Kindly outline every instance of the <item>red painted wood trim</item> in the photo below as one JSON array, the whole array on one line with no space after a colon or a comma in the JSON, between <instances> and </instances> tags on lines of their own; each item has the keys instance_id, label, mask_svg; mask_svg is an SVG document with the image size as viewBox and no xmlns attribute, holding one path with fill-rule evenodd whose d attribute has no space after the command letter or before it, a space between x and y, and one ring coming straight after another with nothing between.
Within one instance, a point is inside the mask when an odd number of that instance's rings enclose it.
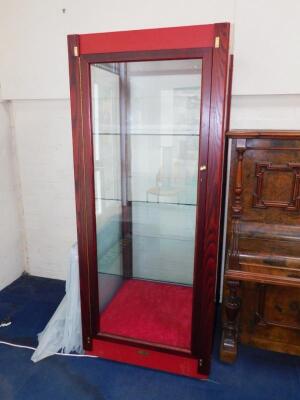
<instances>
[{"instance_id":1,"label":"red painted wood trim","mask_svg":"<svg viewBox=\"0 0 300 400\"><path fill-rule=\"evenodd\" d=\"M95 338L104 341L108 341L112 343L115 343L127 345L134 347L142 347L147 350L152 350L162 352L166 352L170 354L174 354L178 356L184 356L190 358L196 358L192 355L190 350L164 345L157 343L151 342L147 342L143 340L119 336L111 334L103 333L98 333Z\"/></svg>"},{"instance_id":2,"label":"red painted wood trim","mask_svg":"<svg viewBox=\"0 0 300 400\"><path fill-rule=\"evenodd\" d=\"M88 352L87 354L98 356L102 358L153 369L200 379L207 379L209 375L198 373L198 360L182 356L175 355L152 350L146 350L142 347L135 347L127 345L114 343L108 341L104 341L97 339L93 339L93 350Z\"/></svg>"},{"instance_id":3,"label":"red painted wood trim","mask_svg":"<svg viewBox=\"0 0 300 400\"><path fill-rule=\"evenodd\" d=\"M80 54L112 53L117 52L138 51L189 48L199 48L214 47L215 24L209 25L202 25L162 28L125 31L112 32L88 34L79 35L80 45Z\"/></svg>"}]
</instances>

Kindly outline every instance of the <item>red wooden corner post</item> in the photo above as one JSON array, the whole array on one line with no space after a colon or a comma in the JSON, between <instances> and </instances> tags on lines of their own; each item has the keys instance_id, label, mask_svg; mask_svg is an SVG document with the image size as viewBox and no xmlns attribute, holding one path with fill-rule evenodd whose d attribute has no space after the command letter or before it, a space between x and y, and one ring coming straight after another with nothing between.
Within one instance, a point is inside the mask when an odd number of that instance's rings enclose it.
<instances>
[{"instance_id":1,"label":"red wooden corner post","mask_svg":"<svg viewBox=\"0 0 300 400\"><path fill-rule=\"evenodd\" d=\"M75 181L76 210L77 220L77 233L80 273L81 309L82 319L83 344L85 349L91 349L91 339L92 335L90 315L91 316L88 282L89 272L87 246L87 238L85 229L86 211L84 187L86 178L85 171L83 167L84 163L84 155L82 150L84 145L84 141L82 127L82 102L80 90L80 77L81 73L80 68L80 59L78 55L80 51L79 39L79 35L69 35L68 40L69 64L70 90L71 111L72 121L73 147L74 175Z\"/></svg>"},{"instance_id":2,"label":"red wooden corner post","mask_svg":"<svg viewBox=\"0 0 300 400\"><path fill-rule=\"evenodd\" d=\"M207 173L207 191L206 204L205 233L202 257L202 267L201 265L199 292L202 293L200 307L200 314L198 332L198 345L195 349L203 361L200 365L200 373L209 374L213 339L213 332L215 313L215 305L214 300L216 283L218 260L218 249L220 230L220 215L221 205L225 131L225 110L227 87L227 78L229 58L229 42L230 24L226 23L221 24L215 24L215 40L213 52L212 80L211 99L210 125Z\"/></svg>"}]
</instances>

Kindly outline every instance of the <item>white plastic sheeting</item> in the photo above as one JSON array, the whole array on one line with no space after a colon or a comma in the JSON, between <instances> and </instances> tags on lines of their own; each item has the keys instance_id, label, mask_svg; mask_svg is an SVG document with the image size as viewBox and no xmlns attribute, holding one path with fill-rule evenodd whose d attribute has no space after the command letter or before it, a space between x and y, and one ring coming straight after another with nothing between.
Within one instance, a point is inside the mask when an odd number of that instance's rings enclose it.
<instances>
[{"instance_id":1,"label":"white plastic sheeting","mask_svg":"<svg viewBox=\"0 0 300 400\"><path fill-rule=\"evenodd\" d=\"M39 344L32 356L31 360L35 362L54 354L60 351L64 353L76 352L80 354L83 352L82 341L81 319L80 296L79 273L78 253L77 244L74 244L71 249L69 272L67 277L66 286L66 294L52 317L43 331L38 336Z\"/></svg>"}]
</instances>

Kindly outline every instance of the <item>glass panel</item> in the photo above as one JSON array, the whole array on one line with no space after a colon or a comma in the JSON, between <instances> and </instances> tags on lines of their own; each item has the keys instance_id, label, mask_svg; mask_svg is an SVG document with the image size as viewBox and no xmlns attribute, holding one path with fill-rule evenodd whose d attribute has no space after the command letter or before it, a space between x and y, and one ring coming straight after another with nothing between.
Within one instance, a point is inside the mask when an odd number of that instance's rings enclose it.
<instances>
[{"instance_id":1,"label":"glass panel","mask_svg":"<svg viewBox=\"0 0 300 400\"><path fill-rule=\"evenodd\" d=\"M133 244L133 276L137 278L147 279L192 285L193 279L194 242L195 226L195 206L149 203L139 202L141 203L133 203L132 209L133 235L132 246Z\"/></svg>"},{"instance_id":2,"label":"glass panel","mask_svg":"<svg viewBox=\"0 0 300 400\"><path fill-rule=\"evenodd\" d=\"M99 282L100 310L103 310L117 292L122 282L122 236L121 232L122 222L121 191L121 164L120 141L119 100L119 76L111 71L114 69L106 68L100 68L92 65L91 70L92 94L93 128L94 166L97 243Z\"/></svg>"},{"instance_id":3,"label":"glass panel","mask_svg":"<svg viewBox=\"0 0 300 400\"><path fill-rule=\"evenodd\" d=\"M91 72L93 136L94 154L99 293L100 308L99 317L99 330L103 333L186 349L190 348L196 214L201 92L201 59L160 61L92 64Z\"/></svg>"},{"instance_id":4,"label":"glass panel","mask_svg":"<svg viewBox=\"0 0 300 400\"><path fill-rule=\"evenodd\" d=\"M197 180L198 146L199 136L193 135L185 135L181 136L169 135L142 135L130 137L131 149L131 167L130 184L132 201L142 201L161 203L170 203L196 205Z\"/></svg>"},{"instance_id":5,"label":"glass panel","mask_svg":"<svg viewBox=\"0 0 300 400\"><path fill-rule=\"evenodd\" d=\"M127 64L128 78L130 89L130 97L128 100L130 104L130 113L128 117L128 133L132 134L169 135L179 134L180 135L194 134L199 135L200 101L200 94L199 87L200 81L199 76L201 72L201 60L177 60L175 61L137 62Z\"/></svg>"}]
</instances>

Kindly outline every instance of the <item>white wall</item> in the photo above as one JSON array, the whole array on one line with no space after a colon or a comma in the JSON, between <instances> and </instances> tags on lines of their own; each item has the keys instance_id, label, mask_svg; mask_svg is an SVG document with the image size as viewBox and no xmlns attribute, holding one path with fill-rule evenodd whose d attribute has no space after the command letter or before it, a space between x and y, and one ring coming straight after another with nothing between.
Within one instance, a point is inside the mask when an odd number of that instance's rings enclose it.
<instances>
[{"instance_id":1,"label":"white wall","mask_svg":"<svg viewBox=\"0 0 300 400\"><path fill-rule=\"evenodd\" d=\"M8 40L0 40L0 82L4 98L24 99L51 98L67 98L69 94L67 62L67 45L66 38L67 34L136 29L152 27L201 24L224 21L232 21L234 9L234 0L133 0L50 0L46 1L32 0L2 0L0 19L0 38L8 38ZM64 7L65 13L61 12Z\"/></svg>"},{"instance_id":2,"label":"white wall","mask_svg":"<svg viewBox=\"0 0 300 400\"><path fill-rule=\"evenodd\" d=\"M76 240L74 184L73 172L72 145L68 100L62 100L52 101L45 100L41 101L14 101L12 107L22 190L25 231L27 246L28 272L34 275L61 279L65 279L69 261L69 252L72 245Z\"/></svg>"},{"instance_id":3,"label":"white wall","mask_svg":"<svg viewBox=\"0 0 300 400\"><path fill-rule=\"evenodd\" d=\"M24 209L24 227L23 236L26 242L27 270L33 274L52 277L64 278L67 269L69 248L76 237L71 135L70 122L66 35L72 33L80 33L208 23L227 21L233 22L233 47L235 58L231 128L269 128L300 129L300 25L297 20L300 14L300 2L296 0L253 0L249 2L242 0L153 0L149 2L138 0L95 0L9 1L0 0L0 82L3 98L11 100L11 106L18 158Z\"/></svg>"},{"instance_id":4,"label":"white wall","mask_svg":"<svg viewBox=\"0 0 300 400\"><path fill-rule=\"evenodd\" d=\"M81 33L168 26L200 24L229 21L234 23L233 38L235 61L235 68L233 92L235 95L290 94L300 93L300 59L299 55L300 41L300 0L215 0L154 0L150 1L132 0L76 0L54 0L48 1L28 0L24 1L16 0L0 1L1 6L0 21L0 80L3 98L10 99L67 98L69 94L68 83L66 35L72 33Z\"/></svg>"},{"instance_id":5,"label":"white wall","mask_svg":"<svg viewBox=\"0 0 300 400\"><path fill-rule=\"evenodd\" d=\"M231 129L296 129L300 130L300 93L296 95L285 95L243 96L232 96L231 117Z\"/></svg>"},{"instance_id":6,"label":"white wall","mask_svg":"<svg viewBox=\"0 0 300 400\"><path fill-rule=\"evenodd\" d=\"M16 160L15 153L13 146L12 133L10 125L9 103L0 101L0 213L1 217L0 230L0 290L20 276L25 268L25 264L22 233L22 218L21 211L20 190L17 178Z\"/></svg>"},{"instance_id":7,"label":"white wall","mask_svg":"<svg viewBox=\"0 0 300 400\"><path fill-rule=\"evenodd\" d=\"M300 47L300 0L253 0L249 1L237 0L234 23L235 27L234 42L234 51L235 59L233 93L237 95L299 94L300 90L300 59L299 55Z\"/></svg>"}]
</instances>

